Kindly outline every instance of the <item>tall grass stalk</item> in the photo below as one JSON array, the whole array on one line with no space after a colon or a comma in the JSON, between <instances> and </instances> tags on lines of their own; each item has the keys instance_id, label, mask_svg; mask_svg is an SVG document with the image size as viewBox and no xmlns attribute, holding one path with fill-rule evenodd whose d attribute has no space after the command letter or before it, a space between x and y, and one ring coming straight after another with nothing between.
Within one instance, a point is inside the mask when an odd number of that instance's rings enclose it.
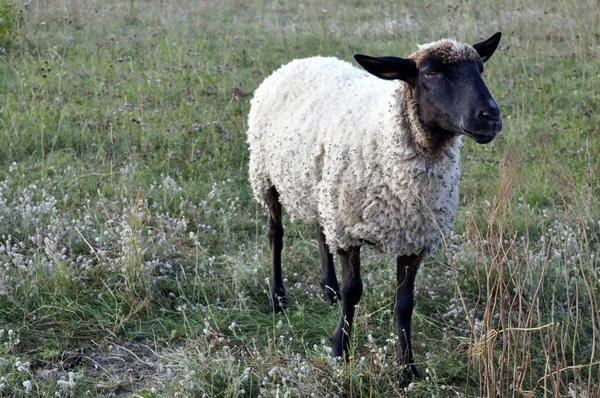
<instances>
[{"instance_id":1,"label":"tall grass stalk","mask_svg":"<svg viewBox=\"0 0 600 398\"><path fill-rule=\"evenodd\" d=\"M595 397L598 393L597 377L600 370L600 360L596 348L600 340L597 315L598 308L597 291L597 253L590 253L589 231L597 231L594 218L577 207L585 201L580 196L572 203L574 191L568 191L570 200L564 199L564 218L567 222L566 240L553 235L542 248L542 256L532 256L529 251L530 241L526 226L524 232L515 230L514 222L516 215L514 196L518 178L519 156L510 151L510 157L505 159L500 183L489 209L487 225L482 228L474 218L468 219L467 232L473 250L479 253L476 267L484 272L477 274L477 284L480 288L475 306L468 313L472 332L469 356L478 379L480 396L534 397L539 395L557 397L569 391L576 396ZM532 354L531 347L540 344L545 357L541 358ZM575 186L572 181L565 181L565 186ZM560 255L553 257L558 248ZM559 280L550 282L557 275Z\"/></svg>"}]
</instances>

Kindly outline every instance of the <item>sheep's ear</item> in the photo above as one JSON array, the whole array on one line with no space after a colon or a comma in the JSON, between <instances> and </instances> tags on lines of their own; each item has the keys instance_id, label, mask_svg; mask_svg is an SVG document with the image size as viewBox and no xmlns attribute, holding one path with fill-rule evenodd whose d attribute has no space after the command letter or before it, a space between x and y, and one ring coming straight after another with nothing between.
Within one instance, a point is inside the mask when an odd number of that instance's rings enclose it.
<instances>
[{"instance_id":1,"label":"sheep's ear","mask_svg":"<svg viewBox=\"0 0 600 398\"><path fill-rule=\"evenodd\" d=\"M418 71L414 60L388 56L389 57L375 57L359 54L355 54L354 57L357 62L367 71L377 77L388 80L394 80L399 79L409 83L417 76Z\"/></svg>"},{"instance_id":2,"label":"sheep's ear","mask_svg":"<svg viewBox=\"0 0 600 398\"><path fill-rule=\"evenodd\" d=\"M501 32L498 32L492 36L488 39L473 45L474 48L478 53L481 58L482 62L486 62L493 54L497 48L501 38Z\"/></svg>"}]
</instances>

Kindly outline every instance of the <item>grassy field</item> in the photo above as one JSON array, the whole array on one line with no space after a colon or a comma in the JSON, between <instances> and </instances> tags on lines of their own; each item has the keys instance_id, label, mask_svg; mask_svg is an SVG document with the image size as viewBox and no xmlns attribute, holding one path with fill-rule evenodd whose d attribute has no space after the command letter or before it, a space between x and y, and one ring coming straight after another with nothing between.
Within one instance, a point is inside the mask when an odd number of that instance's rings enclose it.
<instances>
[{"instance_id":1,"label":"grassy field","mask_svg":"<svg viewBox=\"0 0 600 398\"><path fill-rule=\"evenodd\" d=\"M597 0L496 1L485 5L469 0L444 2L335 0L278 1L254 0L198 1L0 0L0 395L20 397L239 397L600 397L600 182L600 5ZM328 356L329 337L339 317L339 308L326 306L320 298L318 250L313 226L285 221L284 265L290 310L283 315L267 314L267 294L270 269L265 210L254 202L247 179L246 118L253 89L278 66L295 58L321 54L350 60L354 53L407 56L420 44L450 36L473 44L500 30L504 34L500 48L486 66L486 82L502 110L504 130L492 144L483 147L464 139L459 219L442 252L427 260L418 277L413 332L416 360L423 376L404 390L399 387L393 354L396 330L392 318L395 259L372 250L363 250L365 292L357 312L351 363L339 363Z\"/></svg>"}]
</instances>

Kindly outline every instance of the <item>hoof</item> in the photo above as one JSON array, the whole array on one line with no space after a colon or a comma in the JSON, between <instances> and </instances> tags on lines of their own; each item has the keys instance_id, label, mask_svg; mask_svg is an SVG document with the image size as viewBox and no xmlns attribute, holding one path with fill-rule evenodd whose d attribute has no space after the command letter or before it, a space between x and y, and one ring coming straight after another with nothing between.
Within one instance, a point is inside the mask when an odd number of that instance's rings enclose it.
<instances>
[{"instance_id":1,"label":"hoof","mask_svg":"<svg viewBox=\"0 0 600 398\"><path fill-rule=\"evenodd\" d=\"M349 355L348 353L349 349L348 344L345 344L345 341L342 341L342 338L334 334L332 337L332 343L331 345L332 349L331 354L333 358L340 358L344 362L349 362Z\"/></svg>"},{"instance_id":2,"label":"hoof","mask_svg":"<svg viewBox=\"0 0 600 398\"><path fill-rule=\"evenodd\" d=\"M341 295L339 291L340 290L335 290L328 286L324 286L323 289L323 298L326 304L331 305L329 306L337 305L341 299Z\"/></svg>"},{"instance_id":3,"label":"hoof","mask_svg":"<svg viewBox=\"0 0 600 398\"><path fill-rule=\"evenodd\" d=\"M341 348L336 347L332 347L331 356L335 359L340 359L344 361L345 361L346 354L345 353Z\"/></svg>"},{"instance_id":4,"label":"hoof","mask_svg":"<svg viewBox=\"0 0 600 398\"><path fill-rule=\"evenodd\" d=\"M400 372L399 376L399 380L401 387L407 387L414 379L419 378L420 378L420 375L415 365L411 364L412 365L405 365Z\"/></svg>"},{"instance_id":5,"label":"hoof","mask_svg":"<svg viewBox=\"0 0 600 398\"><path fill-rule=\"evenodd\" d=\"M268 305L269 307L269 313L284 313L286 309L285 300L285 296L275 295L273 295L269 301Z\"/></svg>"}]
</instances>

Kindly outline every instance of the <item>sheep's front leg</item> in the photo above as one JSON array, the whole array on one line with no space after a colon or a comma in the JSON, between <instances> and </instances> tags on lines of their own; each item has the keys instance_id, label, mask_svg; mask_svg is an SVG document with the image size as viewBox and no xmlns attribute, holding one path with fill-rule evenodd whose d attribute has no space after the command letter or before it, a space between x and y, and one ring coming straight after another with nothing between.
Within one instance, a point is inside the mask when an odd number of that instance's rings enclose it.
<instances>
[{"instance_id":1,"label":"sheep's front leg","mask_svg":"<svg viewBox=\"0 0 600 398\"><path fill-rule=\"evenodd\" d=\"M321 286L324 298L327 304L332 305L336 304L340 300L341 295L334 267L333 256L330 252L328 245L326 243L324 234L321 225L317 225L317 235L319 246L321 269Z\"/></svg>"},{"instance_id":2,"label":"sheep's front leg","mask_svg":"<svg viewBox=\"0 0 600 398\"><path fill-rule=\"evenodd\" d=\"M271 291L271 297L269 301L269 311L279 313L284 311L285 307L285 290L283 284L281 261L281 256L283 245L282 207L279 199L279 195L275 187L271 187L267 194L266 201L269 209L268 230L269 245L271 250L272 264Z\"/></svg>"},{"instance_id":3,"label":"sheep's front leg","mask_svg":"<svg viewBox=\"0 0 600 398\"><path fill-rule=\"evenodd\" d=\"M363 284L360 275L360 246L354 246L344 250L338 250L342 271L342 286L341 290L342 306L342 311L340 319L334 332L332 338L332 353L334 357L341 357L348 358L349 345L355 308L361 298L363 289Z\"/></svg>"},{"instance_id":4,"label":"sheep's front leg","mask_svg":"<svg viewBox=\"0 0 600 398\"><path fill-rule=\"evenodd\" d=\"M409 383L413 377L419 376L414 360L411 341L411 320L414 304L414 281L422 258L417 255L412 255L408 256L398 256L397 261L397 286L395 298L395 316L397 324L399 338L399 342L396 353L398 363L403 367L400 376L405 384Z\"/></svg>"}]
</instances>

